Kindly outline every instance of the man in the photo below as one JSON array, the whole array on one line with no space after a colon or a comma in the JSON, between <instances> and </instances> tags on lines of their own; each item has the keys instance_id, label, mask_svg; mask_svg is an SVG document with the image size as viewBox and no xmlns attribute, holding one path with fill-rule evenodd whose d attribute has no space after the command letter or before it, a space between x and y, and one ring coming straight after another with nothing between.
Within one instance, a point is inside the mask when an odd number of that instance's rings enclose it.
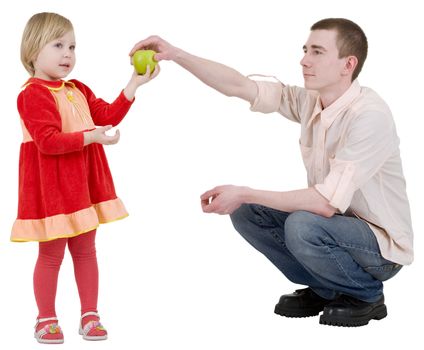
<instances>
[{"instance_id":1,"label":"man","mask_svg":"<svg viewBox=\"0 0 424 350\"><path fill-rule=\"evenodd\" d=\"M390 109L372 89L361 87L356 79L366 59L368 46L366 36L358 25L346 19L330 18L315 23L303 48L304 54L301 63L306 88L287 86L276 82L254 81L224 65L192 55L171 45L157 36L150 37L136 44L130 54L141 48L150 48L157 51L156 60L172 60L193 74L207 85L228 96L236 96L251 103L251 110L266 113L277 112L301 125L300 146L308 177L308 188L285 192L262 191L240 186L218 186L201 195L202 210L207 213L230 214L234 227L249 243L262 253L291 281L309 287L282 296L275 308L275 313L288 317L305 317L317 315L321 312L320 323L341 326L363 326L373 319L383 319L387 314L383 292L383 281L393 277L403 266L412 263L413 257L411 220L399 150L399 143Z\"/></svg>"}]
</instances>

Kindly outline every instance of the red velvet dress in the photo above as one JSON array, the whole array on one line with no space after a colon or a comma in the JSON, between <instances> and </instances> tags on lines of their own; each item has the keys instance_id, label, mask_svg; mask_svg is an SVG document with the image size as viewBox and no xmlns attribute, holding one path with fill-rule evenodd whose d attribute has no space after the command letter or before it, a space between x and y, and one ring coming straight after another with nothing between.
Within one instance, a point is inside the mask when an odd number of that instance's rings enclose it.
<instances>
[{"instance_id":1,"label":"red velvet dress","mask_svg":"<svg viewBox=\"0 0 424 350\"><path fill-rule=\"evenodd\" d=\"M94 229L100 224L120 219L128 215L123 204L116 195L112 177L102 145L96 143L84 146L83 132L99 126L111 125L116 126L125 116L133 101L128 101L122 92L114 102L110 104L96 97L87 86L77 80L52 82L31 77L18 97L18 107L24 136L20 149L19 172L19 191L18 214L12 229L11 241L47 241L59 238L72 237Z\"/></svg>"}]
</instances>

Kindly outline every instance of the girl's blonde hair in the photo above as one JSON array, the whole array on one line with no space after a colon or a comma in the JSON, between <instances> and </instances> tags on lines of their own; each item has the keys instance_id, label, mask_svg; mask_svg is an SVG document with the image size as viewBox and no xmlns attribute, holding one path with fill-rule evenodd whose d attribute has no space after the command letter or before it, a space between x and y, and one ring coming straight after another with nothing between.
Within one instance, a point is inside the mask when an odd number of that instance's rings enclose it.
<instances>
[{"instance_id":1,"label":"girl's blonde hair","mask_svg":"<svg viewBox=\"0 0 424 350\"><path fill-rule=\"evenodd\" d=\"M68 32L73 30L72 23L66 18L58 14L45 12L41 13L38 13L32 16L27 23L23 33L21 44L21 60L26 70L33 76L35 73L33 62L37 57L42 48L48 43L63 36Z\"/></svg>"}]
</instances>

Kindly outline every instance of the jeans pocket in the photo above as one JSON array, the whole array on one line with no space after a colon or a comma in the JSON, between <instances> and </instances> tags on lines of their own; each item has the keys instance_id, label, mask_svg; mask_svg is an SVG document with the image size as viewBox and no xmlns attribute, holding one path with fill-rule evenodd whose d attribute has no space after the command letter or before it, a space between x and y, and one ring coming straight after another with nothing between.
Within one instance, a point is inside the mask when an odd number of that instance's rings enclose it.
<instances>
[{"instance_id":1,"label":"jeans pocket","mask_svg":"<svg viewBox=\"0 0 424 350\"><path fill-rule=\"evenodd\" d=\"M378 266L373 266L365 267L364 270L366 271L378 280L383 281L390 279L398 273L402 267L403 266L395 263L389 263L391 264L387 264Z\"/></svg>"}]
</instances>

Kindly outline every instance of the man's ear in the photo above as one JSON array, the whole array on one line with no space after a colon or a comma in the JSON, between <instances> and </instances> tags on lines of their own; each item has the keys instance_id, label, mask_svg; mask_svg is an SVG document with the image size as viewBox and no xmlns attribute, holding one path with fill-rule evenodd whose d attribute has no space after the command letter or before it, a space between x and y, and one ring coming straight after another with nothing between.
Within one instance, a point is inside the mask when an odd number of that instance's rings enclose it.
<instances>
[{"instance_id":1,"label":"man's ear","mask_svg":"<svg viewBox=\"0 0 424 350\"><path fill-rule=\"evenodd\" d=\"M345 66L343 70L342 75L353 75L353 73L358 63L358 60L356 56L347 56L346 59Z\"/></svg>"}]
</instances>

